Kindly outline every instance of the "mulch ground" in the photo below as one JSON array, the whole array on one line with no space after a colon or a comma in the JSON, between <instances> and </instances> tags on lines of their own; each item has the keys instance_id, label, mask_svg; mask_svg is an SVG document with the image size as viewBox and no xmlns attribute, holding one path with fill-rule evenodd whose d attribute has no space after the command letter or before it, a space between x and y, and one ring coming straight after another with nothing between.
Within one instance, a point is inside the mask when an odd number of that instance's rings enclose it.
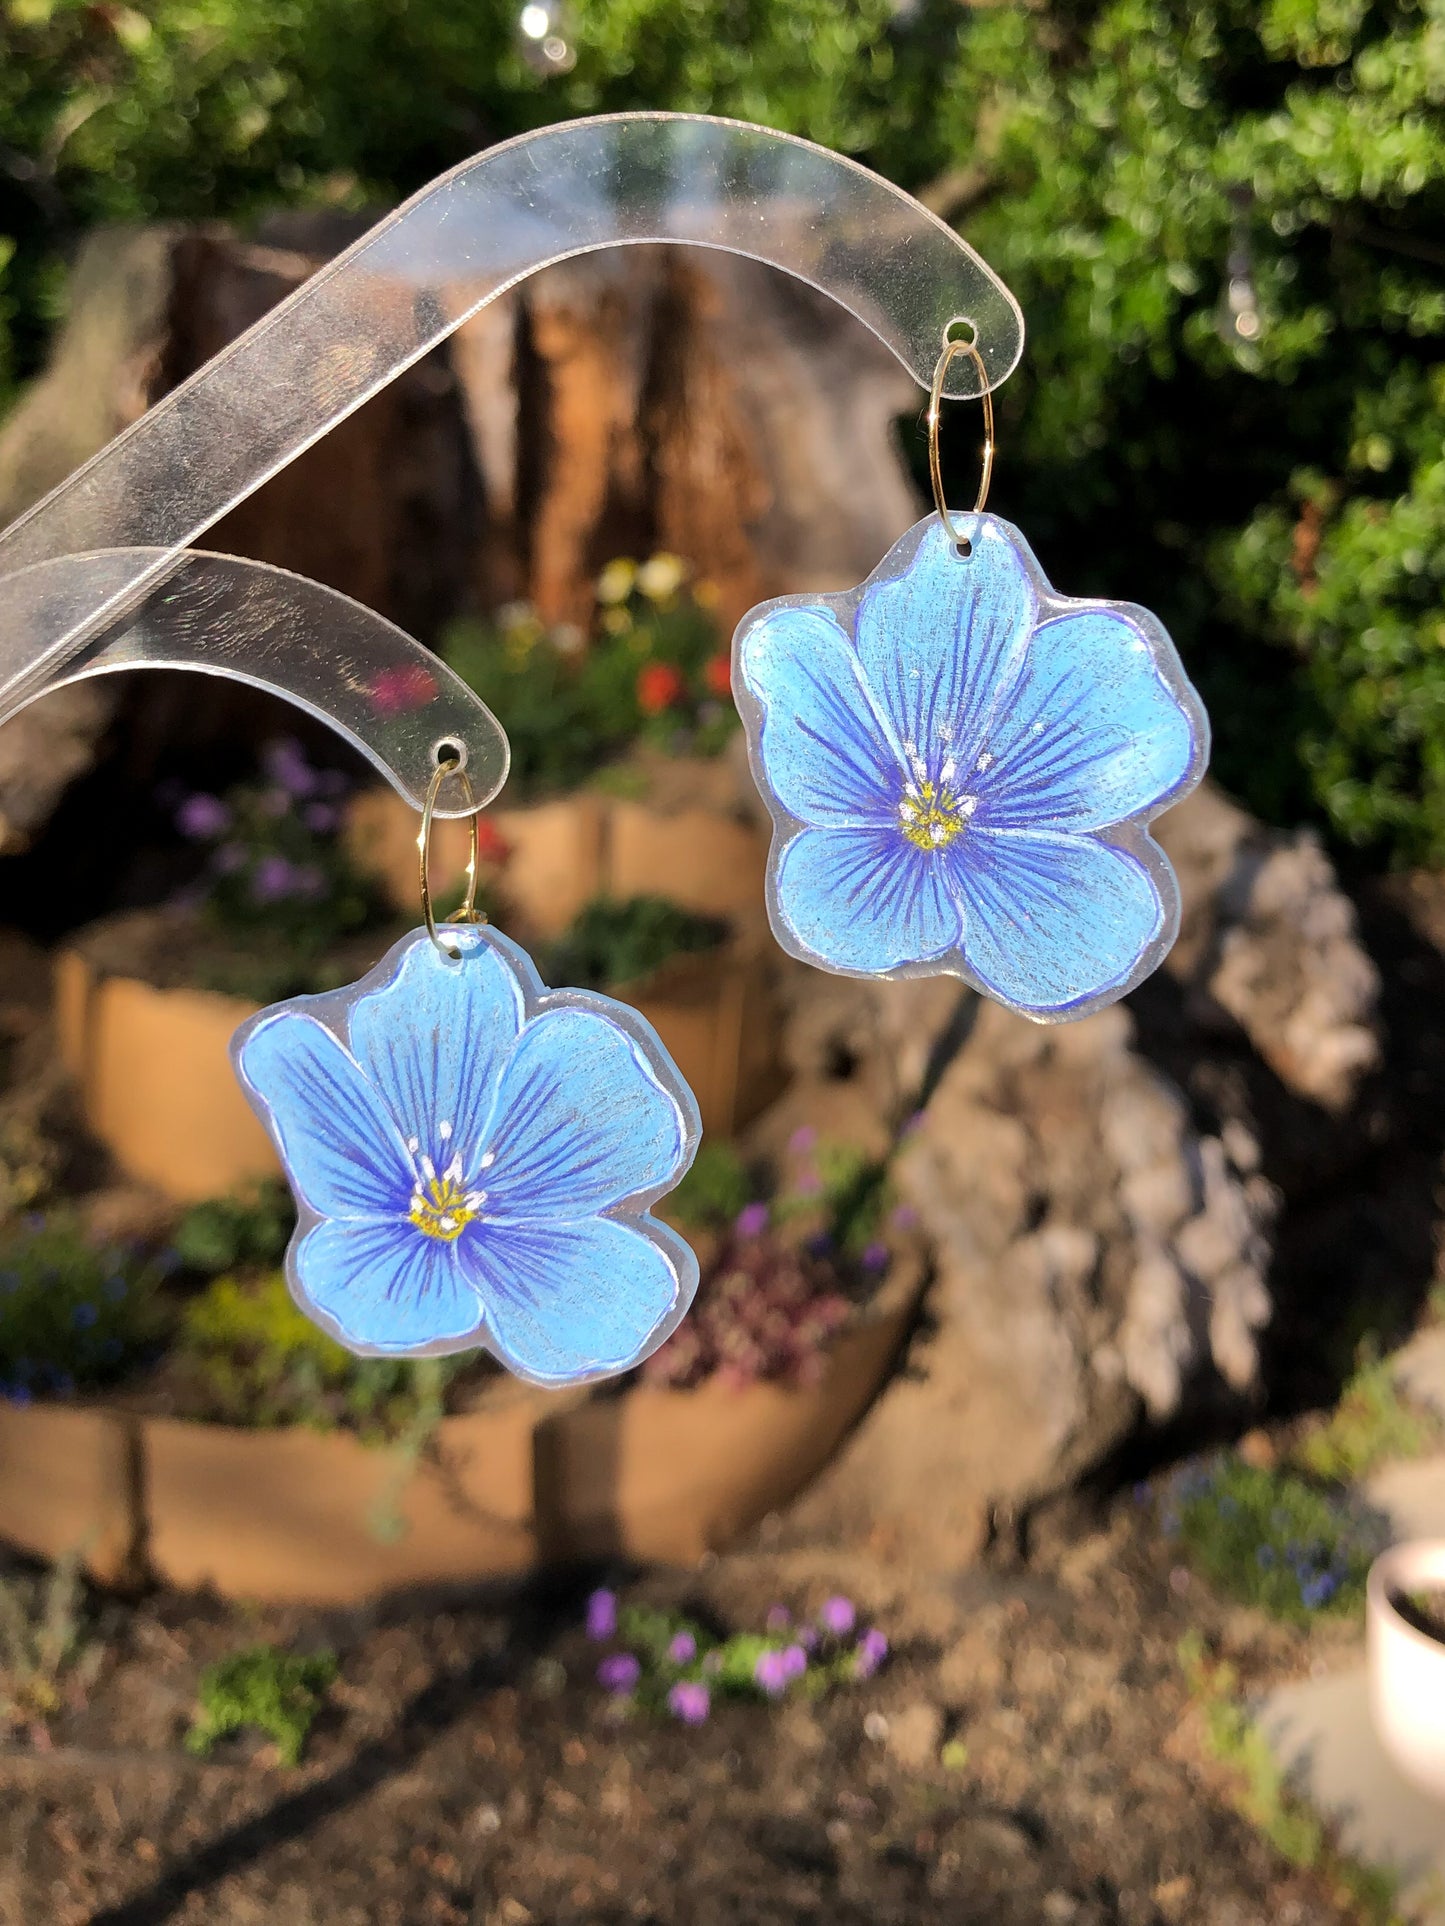
<instances>
[{"instance_id":1,"label":"mulch ground","mask_svg":"<svg viewBox=\"0 0 1445 1926\"><path fill-rule=\"evenodd\" d=\"M1323 1926L1352 1917L1314 1876L1293 1872L1231 1807L1232 1785L1203 1749L1176 1651L1182 1633L1197 1627L1251 1679L1308 1663L1304 1642L1251 1614L1220 1606L1174 1565L1148 1510L1123 1495L1095 1516L1076 1509L1036 1528L1028 1555L928 1583L873 1561L755 1548L687 1581L652 1577L623 1586L628 1598L695 1606L725 1626L757 1626L775 1601L803 1611L843 1588L895 1639L895 1653L878 1677L814 1705L725 1704L698 1730L619 1714L593 1680L598 1654L580 1628L588 1579L498 1597L349 1615L244 1612L169 1596L100 1609L108 1655L86 1702L56 1719L50 1752L17 1740L0 1761L0 1920L32 1926L155 1926L175 1920L218 1926L595 1926L632 1920L663 1926L923 1926ZM181 1748L203 1664L263 1637L337 1650L341 1672L299 1768L281 1769L264 1741L230 1740L203 1764Z\"/></svg>"}]
</instances>

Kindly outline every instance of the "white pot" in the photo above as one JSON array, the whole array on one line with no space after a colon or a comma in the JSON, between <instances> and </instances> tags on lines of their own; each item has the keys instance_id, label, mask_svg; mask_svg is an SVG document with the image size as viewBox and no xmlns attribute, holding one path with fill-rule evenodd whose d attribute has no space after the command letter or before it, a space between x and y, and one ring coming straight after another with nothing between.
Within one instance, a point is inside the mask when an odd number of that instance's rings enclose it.
<instances>
[{"instance_id":1,"label":"white pot","mask_svg":"<svg viewBox=\"0 0 1445 1926\"><path fill-rule=\"evenodd\" d=\"M1371 1713L1382 1744L1401 1773L1427 1794L1445 1803L1445 1642L1428 1637L1400 1616L1389 1595L1425 1587L1445 1587L1445 1539L1398 1544L1375 1561L1368 1576L1366 1614Z\"/></svg>"}]
</instances>

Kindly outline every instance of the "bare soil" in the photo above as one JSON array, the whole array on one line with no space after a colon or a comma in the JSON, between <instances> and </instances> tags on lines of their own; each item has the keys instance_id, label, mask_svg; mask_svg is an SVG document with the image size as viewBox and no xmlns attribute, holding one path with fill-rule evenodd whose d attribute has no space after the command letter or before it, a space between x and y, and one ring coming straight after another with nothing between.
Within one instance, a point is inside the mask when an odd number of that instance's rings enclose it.
<instances>
[{"instance_id":1,"label":"bare soil","mask_svg":"<svg viewBox=\"0 0 1445 1926\"><path fill-rule=\"evenodd\" d=\"M633 1920L660 1926L935 1926L1327 1926L1353 1917L1314 1875L1294 1872L1232 1808L1232 1782L1208 1759L1177 1657L1180 1635L1201 1628L1249 1681L1307 1664L1305 1643L1254 1615L1219 1606L1173 1564L1145 1509L1122 1496L1100 1517L1076 1510L1040 1524L1029 1552L942 1582L873 1561L754 1549L689 1580L653 1576L625 1586L629 1598L688 1603L726 1626L759 1625L773 1602L812 1610L830 1590L847 1589L896 1642L881 1675L813 1706L724 1704L701 1729L621 1716L593 1680L598 1653L579 1628L591 1575L499 1596L397 1606L359 1615L237 1613L175 1596L101 1608L107 1659L87 1699L55 1720L47 1751L19 1732L0 1758L0 1921L65 1926L156 1926L173 1919L217 1926L595 1926ZM299 1769L280 1769L264 1741L230 1740L203 1764L181 1749L202 1665L261 1637L337 1650L341 1673Z\"/></svg>"}]
</instances>

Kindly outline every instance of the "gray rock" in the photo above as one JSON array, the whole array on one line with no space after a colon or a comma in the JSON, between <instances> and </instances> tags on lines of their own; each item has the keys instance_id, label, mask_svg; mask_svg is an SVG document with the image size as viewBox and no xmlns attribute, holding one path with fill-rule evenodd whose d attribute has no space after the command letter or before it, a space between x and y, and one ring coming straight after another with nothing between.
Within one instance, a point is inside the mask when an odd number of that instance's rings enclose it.
<instances>
[{"instance_id":1,"label":"gray rock","mask_svg":"<svg viewBox=\"0 0 1445 1926\"><path fill-rule=\"evenodd\" d=\"M1184 909L1180 937L1164 968L1185 986L1192 1013L1204 1028L1233 1020L1289 1090L1337 1113L1348 1107L1363 1078L1381 1062L1377 971L1359 942L1353 907L1338 885L1332 867L1314 833L1268 831L1207 783L1158 822L1155 832L1178 872Z\"/></svg>"},{"instance_id":2,"label":"gray rock","mask_svg":"<svg viewBox=\"0 0 1445 1926\"><path fill-rule=\"evenodd\" d=\"M968 1003L972 1026L904 1136L895 1179L937 1253L931 1329L914 1344L906 1373L892 1386L799 1516L822 1526L883 1531L921 1556L965 1557L984 1539L992 1515L1028 1504L1080 1476L1148 1414L1163 1419L1179 1408L1190 1380L1214 1370L1235 1388L1250 1385L1257 1369L1256 1334L1269 1315L1266 1271L1275 1195L1257 1174L1244 1174L1220 1139L1196 1134L1180 1094L1135 1051L1131 1018L1117 1007L1070 1026L1036 1026L994 1005ZM890 987L834 983L821 992L858 1053L859 1074L882 1086L896 1077L903 1050L874 1006ZM945 1033L958 1033L962 991L945 1008L934 984L932 1005L913 997L905 1027L913 1063L931 1058ZM812 1006L802 1040L815 1073L827 1052L823 1014ZM1236 1129L1233 1152L1257 1162Z\"/></svg>"}]
</instances>

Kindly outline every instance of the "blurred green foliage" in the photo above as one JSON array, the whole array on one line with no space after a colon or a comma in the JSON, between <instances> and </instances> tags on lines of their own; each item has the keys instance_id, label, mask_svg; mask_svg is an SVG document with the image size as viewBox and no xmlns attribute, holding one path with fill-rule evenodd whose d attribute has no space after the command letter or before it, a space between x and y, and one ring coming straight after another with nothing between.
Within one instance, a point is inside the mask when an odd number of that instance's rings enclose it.
<instances>
[{"instance_id":1,"label":"blurred green foliage","mask_svg":"<svg viewBox=\"0 0 1445 1926\"><path fill-rule=\"evenodd\" d=\"M0 1396L25 1404L36 1396L62 1397L118 1379L160 1341L166 1325L159 1295L160 1269L131 1249L96 1246L72 1217L58 1212L24 1221L0 1241Z\"/></svg>"},{"instance_id":2,"label":"blurred green foliage","mask_svg":"<svg viewBox=\"0 0 1445 1926\"><path fill-rule=\"evenodd\" d=\"M98 219L245 214L276 204L389 201L489 141L577 113L645 106L727 112L802 133L859 157L940 204L1018 292L1031 329L1024 367L1003 392L997 509L1026 528L1051 576L1069 592L1128 596L1155 607L1175 634L1217 717L1219 773L1255 807L1278 818L1314 811L1345 841L1407 860L1445 861L1445 665L1440 610L1445 561L1445 388L1434 368L1445 323L1445 4L1440 0L1057 0L978 7L947 0L592 0L575 8L576 67L547 81L528 70L514 39L518 0L228 0L0 0L0 389L34 369L62 298L61 263L76 232ZM947 440L959 499L973 491L968 435Z\"/></svg>"},{"instance_id":3,"label":"blurred green foliage","mask_svg":"<svg viewBox=\"0 0 1445 1926\"><path fill-rule=\"evenodd\" d=\"M281 1262L297 1219L291 1195L283 1179L263 1179L226 1196L191 1205L180 1220L172 1240L174 1251L184 1267L213 1276L244 1266L274 1267Z\"/></svg>"},{"instance_id":4,"label":"blurred green foliage","mask_svg":"<svg viewBox=\"0 0 1445 1926\"><path fill-rule=\"evenodd\" d=\"M538 961L545 980L574 988L601 989L643 981L676 955L701 953L717 947L728 931L725 922L691 912L661 897L641 896L621 901L598 897L588 904Z\"/></svg>"},{"instance_id":5,"label":"blurred green foliage","mask_svg":"<svg viewBox=\"0 0 1445 1926\"><path fill-rule=\"evenodd\" d=\"M729 1140L703 1137L693 1163L666 1200L666 1213L683 1225L701 1229L726 1229L754 1196L755 1183L745 1159Z\"/></svg>"},{"instance_id":6,"label":"blurred green foliage","mask_svg":"<svg viewBox=\"0 0 1445 1926\"><path fill-rule=\"evenodd\" d=\"M739 723L730 692L730 656L710 609L705 585L688 588L686 565L677 557L658 553L639 565L624 557L607 564L597 581L598 624L591 642L572 627L546 628L528 604L511 604L490 621L462 620L451 626L441 645L446 661L504 722L512 749L508 797L518 801L573 787L639 743L673 754L715 755Z\"/></svg>"},{"instance_id":7,"label":"blurred green foliage","mask_svg":"<svg viewBox=\"0 0 1445 1926\"><path fill-rule=\"evenodd\" d=\"M1367 1572L1384 1544L1380 1522L1348 1490L1305 1477L1286 1466L1260 1467L1226 1454L1210 1463L1190 1465L1170 1485L1164 1525L1207 1580L1230 1595L1288 1622L1306 1626L1314 1613L1354 1616L1363 1611Z\"/></svg>"},{"instance_id":8,"label":"blurred green foliage","mask_svg":"<svg viewBox=\"0 0 1445 1926\"><path fill-rule=\"evenodd\" d=\"M239 1730L257 1729L274 1741L281 1765L298 1765L309 1731L338 1670L335 1655L328 1651L305 1654L289 1653L273 1645L258 1644L205 1668L198 1686L198 1710L186 1739L187 1751L206 1757L218 1741Z\"/></svg>"},{"instance_id":9,"label":"blurred green foliage","mask_svg":"<svg viewBox=\"0 0 1445 1926\"><path fill-rule=\"evenodd\" d=\"M263 1428L298 1422L323 1431L345 1425L372 1443L406 1442L422 1422L428 1434L440 1416L446 1383L475 1361L472 1356L415 1359L357 1358L313 1323L297 1306L280 1271L256 1277L220 1276L185 1307L178 1347L182 1360L197 1376L214 1420Z\"/></svg>"}]
</instances>

